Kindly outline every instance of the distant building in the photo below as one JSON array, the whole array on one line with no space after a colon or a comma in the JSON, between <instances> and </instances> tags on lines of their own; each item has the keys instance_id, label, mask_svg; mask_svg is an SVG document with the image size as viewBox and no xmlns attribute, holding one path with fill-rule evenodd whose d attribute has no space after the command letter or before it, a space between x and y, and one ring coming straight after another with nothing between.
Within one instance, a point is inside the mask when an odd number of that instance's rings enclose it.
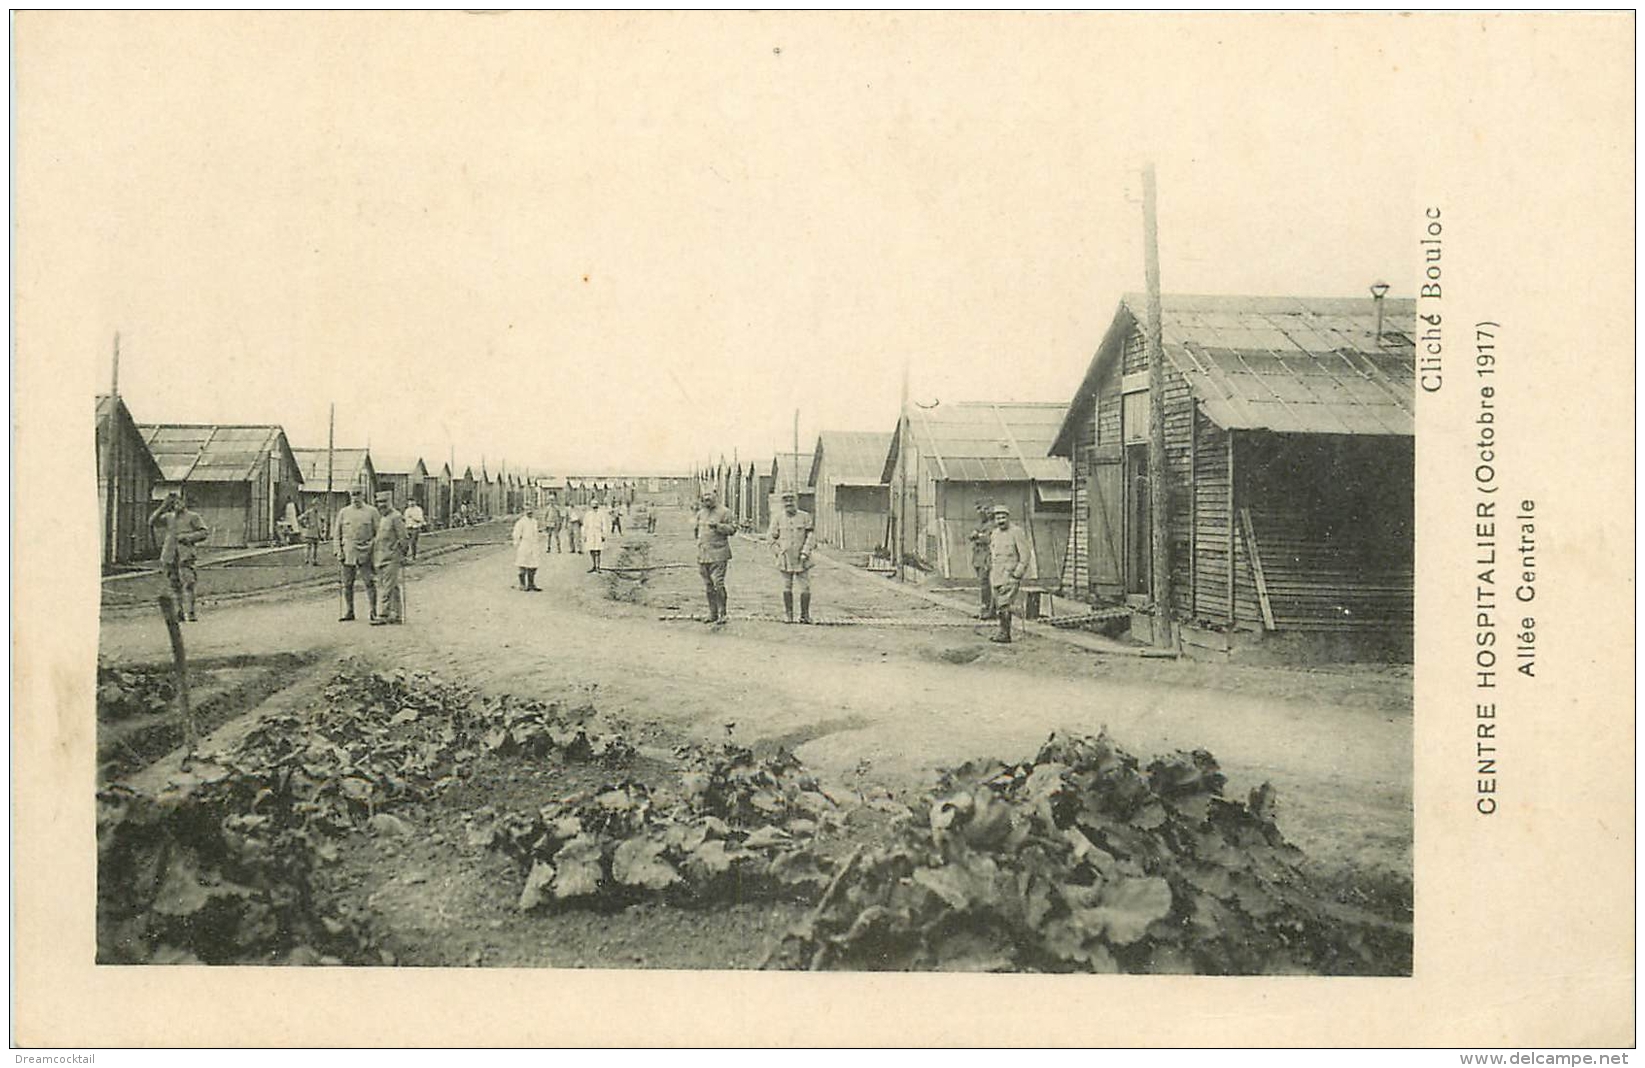
<instances>
[{"instance_id":1,"label":"distant building","mask_svg":"<svg viewBox=\"0 0 1645 1068\"><path fill-rule=\"evenodd\" d=\"M901 433L893 434L880 477L890 488L891 544L912 555L943 579L975 581L969 537L976 527L978 502L1009 507L1014 520L1028 532L1033 558L1027 580L1046 587L1056 583L1067 545L1071 502L1070 468L1067 460L1046 455L1067 410L1064 404L965 402L911 410L905 485ZM908 517L907 538L899 538L894 527L905 510Z\"/></svg>"},{"instance_id":2,"label":"distant building","mask_svg":"<svg viewBox=\"0 0 1645 1068\"><path fill-rule=\"evenodd\" d=\"M276 527L288 503L297 504L304 479L283 430L276 425L140 424L139 429L163 476L151 491L158 497L178 488L186 488L191 508L200 514L210 532L206 545L232 547L267 544L276 538Z\"/></svg>"},{"instance_id":3,"label":"distant building","mask_svg":"<svg viewBox=\"0 0 1645 1068\"><path fill-rule=\"evenodd\" d=\"M425 518L428 509L426 487L427 469L422 458L379 454L373 457L375 473L375 483L378 490L391 492L396 509L404 510L410 502L415 501L425 509Z\"/></svg>"},{"instance_id":4,"label":"distant building","mask_svg":"<svg viewBox=\"0 0 1645 1068\"><path fill-rule=\"evenodd\" d=\"M1365 636L1408 649L1414 621L1414 301L1385 299L1380 337L1375 299L1168 296L1163 297L1164 397L1173 616L1193 625L1230 634L1243 630ZM1143 330L1147 310L1140 294L1123 297L1051 448L1074 462L1073 548L1062 575L1065 588L1090 600L1146 602L1151 584L1148 443L1150 398Z\"/></svg>"},{"instance_id":5,"label":"distant building","mask_svg":"<svg viewBox=\"0 0 1645 1068\"><path fill-rule=\"evenodd\" d=\"M102 563L105 569L155 555L157 548L147 521L155 506L152 498L154 485L163 481L162 472L124 402L118 397L104 395L96 397L95 416L96 460L102 536ZM114 504L110 508L111 488Z\"/></svg>"},{"instance_id":6,"label":"distant building","mask_svg":"<svg viewBox=\"0 0 1645 1068\"><path fill-rule=\"evenodd\" d=\"M362 448L301 448L292 450L303 479L300 509L314 504L328 520L349 503L351 490L360 490L369 501L373 499L377 486L377 473L369 450Z\"/></svg>"},{"instance_id":7,"label":"distant building","mask_svg":"<svg viewBox=\"0 0 1645 1068\"><path fill-rule=\"evenodd\" d=\"M808 479L815 492L815 520L817 535L823 544L849 551L871 551L886 544L889 507L889 486L881 481L891 433L822 431L813 452L813 463Z\"/></svg>"},{"instance_id":8,"label":"distant building","mask_svg":"<svg viewBox=\"0 0 1645 1068\"><path fill-rule=\"evenodd\" d=\"M773 461L760 461L747 464L744 473L744 513L739 518L739 523L758 531L768 530L770 519L770 495L772 491Z\"/></svg>"},{"instance_id":9,"label":"distant building","mask_svg":"<svg viewBox=\"0 0 1645 1068\"><path fill-rule=\"evenodd\" d=\"M452 472L449 463L442 462L437 470L426 473L424 481L425 518L428 522L438 527L446 527L450 525L453 506L452 498L453 488Z\"/></svg>"},{"instance_id":10,"label":"distant building","mask_svg":"<svg viewBox=\"0 0 1645 1068\"><path fill-rule=\"evenodd\" d=\"M799 509L815 513L815 487L809 482L815 458L811 453L777 452L770 467L771 483L768 493L768 516L765 526L769 525L769 517L781 509L780 495L784 490L796 489Z\"/></svg>"}]
</instances>

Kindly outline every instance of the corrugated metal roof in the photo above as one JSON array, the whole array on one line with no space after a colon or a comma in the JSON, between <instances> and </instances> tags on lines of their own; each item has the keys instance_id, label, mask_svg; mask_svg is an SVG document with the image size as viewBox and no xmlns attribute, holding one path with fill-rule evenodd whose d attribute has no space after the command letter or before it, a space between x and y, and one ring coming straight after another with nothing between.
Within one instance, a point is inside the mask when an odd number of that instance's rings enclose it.
<instances>
[{"instance_id":1,"label":"corrugated metal roof","mask_svg":"<svg viewBox=\"0 0 1645 1068\"><path fill-rule=\"evenodd\" d=\"M1169 366L1182 373L1206 416L1226 429L1264 429L1277 432L1407 436L1414 433L1415 349L1415 300L1385 298L1379 340L1374 298L1305 298L1169 295L1162 297L1162 341ZM1119 356L1131 323L1146 324L1146 300L1139 294L1125 295L1051 448L1066 455L1072 434L1095 393L1102 369Z\"/></svg>"},{"instance_id":2,"label":"corrugated metal roof","mask_svg":"<svg viewBox=\"0 0 1645 1068\"><path fill-rule=\"evenodd\" d=\"M260 459L278 444L282 434L279 426L193 425L140 425L139 429L161 469L164 482L236 482L249 480Z\"/></svg>"},{"instance_id":3,"label":"corrugated metal roof","mask_svg":"<svg viewBox=\"0 0 1645 1068\"><path fill-rule=\"evenodd\" d=\"M1065 416L1066 405L1054 403L1014 403L966 402L915 409L910 422L916 450L931 464L938 479L962 481L1035 481L1068 482L1071 476L1068 460L1046 455ZM891 481L898 452L894 445L883 461L881 481Z\"/></svg>"},{"instance_id":4,"label":"corrugated metal roof","mask_svg":"<svg viewBox=\"0 0 1645 1068\"><path fill-rule=\"evenodd\" d=\"M379 475L412 475L419 464L423 464L426 472L426 463L418 456L407 454L387 454L372 451L371 456L375 472Z\"/></svg>"},{"instance_id":5,"label":"corrugated metal roof","mask_svg":"<svg viewBox=\"0 0 1645 1068\"><path fill-rule=\"evenodd\" d=\"M814 488L808 481L804 484L796 487L795 471L801 480L808 480L814 465L814 453L779 452L775 456L772 464L773 484L773 492L780 492L785 489L797 489L801 492L811 492Z\"/></svg>"},{"instance_id":6,"label":"corrugated metal roof","mask_svg":"<svg viewBox=\"0 0 1645 1068\"><path fill-rule=\"evenodd\" d=\"M891 433L823 431L819 436L813 456L813 468L808 479L814 486L823 480L832 485L880 485L885 459L892 437Z\"/></svg>"},{"instance_id":7,"label":"corrugated metal roof","mask_svg":"<svg viewBox=\"0 0 1645 1068\"><path fill-rule=\"evenodd\" d=\"M330 480L333 487L340 489L362 481L366 461L370 454L367 449L359 448L339 449L331 450ZM324 448L297 448L292 450L306 486L311 490L317 489L323 492L328 480L328 450Z\"/></svg>"}]
</instances>

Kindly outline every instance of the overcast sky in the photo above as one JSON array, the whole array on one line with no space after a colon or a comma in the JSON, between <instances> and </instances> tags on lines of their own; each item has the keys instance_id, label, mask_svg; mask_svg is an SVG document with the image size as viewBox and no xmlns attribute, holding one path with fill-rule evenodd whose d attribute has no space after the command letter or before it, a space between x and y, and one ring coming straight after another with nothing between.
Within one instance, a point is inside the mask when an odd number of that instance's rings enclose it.
<instances>
[{"instance_id":1,"label":"overcast sky","mask_svg":"<svg viewBox=\"0 0 1645 1068\"><path fill-rule=\"evenodd\" d=\"M1411 296L1417 232L1408 139L1396 133L1434 77L1378 39L1393 18L996 17L308 15L145 16L23 23L39 50L17 70L21 177L52 193L50 217L19 211L18 263L44 273L67 308L47 343L105 390L112 334L122 332L121 390L140 421L280 422L296 446L324 446L328 403L336 402L338 443L541 470L681 469L705 457L787 449L796 407L804 447L819 429L892 430L905 359L916 400L1068 400L1123 292L1143 288L1139 164L1158 162L1162 268L1166 292L1360 296L1379 277Z\"/></svg>"}]
</instances>

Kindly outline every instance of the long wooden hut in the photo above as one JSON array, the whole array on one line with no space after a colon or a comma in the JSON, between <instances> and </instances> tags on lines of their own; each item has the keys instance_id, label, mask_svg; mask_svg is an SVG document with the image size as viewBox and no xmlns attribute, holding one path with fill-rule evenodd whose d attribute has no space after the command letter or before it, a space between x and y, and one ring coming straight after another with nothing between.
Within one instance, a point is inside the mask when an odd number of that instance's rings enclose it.
<instances>
[{"instance_id":1,"label":"long wooden hut","mask_svg":"<svg viewBox=\"0 0 1645 1068\"><path fill-rule=\"evenodd\" d=\"M329 449L323 448L294 448L293 454L303 477L300 507L305 508L314 503L328 519L349 504L349 494L356 489L362 490L370 503L377 488L377 473L369 450L364 448Z\"/></svg>"},{"instance_id":2,"label":"long wooden hut","mask_svg":"<svg viewBox=\"0 0 1645 1068\"><path fill-rule=\"evenodd\" d=\"M139 424L140 431L162 473L162 480L155 488L161 495L179 487L186 490L192 508L201 515L209 531L208 546L234 547L266 544L276 539L276 526L289 504L297 504L304 479L283 430L276 425Z\"/></svg>"},{"instance_id":3,"label":"long wooden hut","mask_svg":"<svg viewBox=\"0 0 1645 1068\"><path fill-rule=\"evenodd\" d=\"M796 492L799 509L815 514L816 501L815 488L809 481L814 461L813 453L798 453L790 452L776 452L770 468L770 485L767 495L767 519L760 526L762 530L768 528L770 516L776 514L781 508L781 493L791 489Z\"/></svg>"},{"instance_id":4,"label":"long wooden hut","mask_svg":"<svg viewBox=\"0 0 1645 1068\"><path fill-rule=\"evenodd\" d=\"M888 537L895 553L898 546L941 578L957 582L975 582L969 539L977 524L976 504L1004 505L1029 535L1033 558L1027 580L1046 588L1055 585L1068 540L1072 491L1068 460L1046 455L1066 412L1066 404L964 402L914 409L909 420L909 452L904 479L902 431L893 434L880 476L890 488ZM894 526L905 510L909 519L907 536L900 536Z\"/></svg>"},{"instance_id":5,"label":"long wooden hut","mask_svg":"<svg viewBox=\"0 0 1645 1068\"><path fill-rule=\"evenodd\" d=\"M770 497L772 490L772 479L773 461L759 461L748 464L744 472L746 513L741 521L754 530L763 532L769 528L770 516Z\"/></svg>"},{"instance_id":6,"label":"long wooden hut","mask_svg":"<svg viewBox=\"0 0 1645 1068\"><path fill-rule=\"evenodd\" d=\"M456 507L459 512L466 504L472 520L479 507L478 490L478 480L473 466L467 466L463 468L462 474L454 479Z\"/></svg>"},{"instance_id":7,"label":"long wooden hut","mask_svg":"<svg viewBox=\"0 0 1645 1068\"><path fill-rule=\"evenodd\" d=\"M429 471L424 476L423 505L427 522L436 527L446 527L450 525L452 505L452 474L450 464L443 461L437 470Z\"/></svg>"},{"instance_id":8,"label":"long wooden hut","mask_svg":"<svg viewBox=\"0 0 1645 1068\"><path fill-rule=\"evenodd\" d=\"M1165 296L1162 301L1172 614L1195 627L1215 630L1390 635L1408 644L1413 619L1414 415L1414 301L1386 299L1380 313L1374 298L1319 299L1218 296ZM1063 576L1064 588L1093 601L1144 603L1150 586L1147 442L1150 406L1142 295L1123 297L1050 450L1074 463L1074 543Z\"/></svg>"},{"instance_id":9,"label":"long wooden hut","mask_svg":"<svg viewBox=\"0 0 1645 1068\"><path fill-rule=\"evenodd\" d=\"M153 556L157 549L148 520L154 508L153 487L163 479L162 472L123 400L110 394L96 397L95 426L99 511L102 523L102 564L105 569Z\"/></svg>"},{"instance_id":10,"label":"long wooden hut","mask_svg":"<svg viewBox=\"0 0 1645 1068\"><path fill-rule=\"evenodd\" d=\"M377 490L390 492L396 509L404 510L414 499L424 510L426 519L428 508L428 498L425 488L428 468L420 457L381 454L373 457Z\"/></svg>"},{"instance_id":11,"label":"long wooden hut","mask_svg":"<svg viewBox=\"0 0 1645 1068\"><path fill-rule=\"evenodd\" d=\"M877 432L822 431L813 452L813 466L808 479L815 488L815 521L818 538L825 544L848 551L869 551L885 545L889 507L889 485L881 481L892 434Z\"/></svg>"}]
</instances>

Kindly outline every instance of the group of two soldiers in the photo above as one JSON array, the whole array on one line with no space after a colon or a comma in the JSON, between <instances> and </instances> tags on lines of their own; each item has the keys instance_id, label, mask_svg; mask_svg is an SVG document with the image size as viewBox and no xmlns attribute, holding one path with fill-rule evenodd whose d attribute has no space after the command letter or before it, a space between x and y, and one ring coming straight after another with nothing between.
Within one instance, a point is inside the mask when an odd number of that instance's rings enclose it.
<instances>
[{"instance_id":1,"label":"group of two soldiers","mask_svg":"<svg viewBox=\"0 0 1645 1068\"><path fill-rule=\"evenodd\" d=\"M810 624L811 589L809 575L816 543L811 515L798 509L796 493L786 491L781 495L782 509L773 519L768 535L776 565L784 580L783 599L787 623L795 623L795 591L799 593L799 623ZM728 622L726 578L728 564L732 556L729 539L739 527L730 510L719 505L717 491L707 490L702 494L701 504L694 518L694 537L698 545L698 561L709 608L708 624L718 626Z\"/></svg>"},{"instance_id":2,"label":"group of two soldiers","mask_svg":"<svg viewBox=\"0 0 1645 1068\"><path fill-rule=\"evenodd\" d=\"M998 643L1011 643L1013 606L1030 564L1031 552L1027 537L1022 528L1011 522L1010 510L1006 506L977 502L978 525L970 535L973 567L978 576L981 601L980 619L999 619L999 631L989 639Z\"/></svg>"},{"instance_id":3,"label":"group of two soldiers","mask_svg":"<svg viewBox=\"0 0 1645 1068\"><path fill-rule=\"evenodd\" d=\"M341 562L343 610L339 622L355 621L354 596L356 578L363 580L370 604L372 626L404 623L404 609L401 568L412 544L405 517L394 507L391 493L377 493L377 508L365 503L363 490L356 488L350 491L350 504L338 512L334 527L334 541L337 559Z\"/></svg>"}]
</instances>

